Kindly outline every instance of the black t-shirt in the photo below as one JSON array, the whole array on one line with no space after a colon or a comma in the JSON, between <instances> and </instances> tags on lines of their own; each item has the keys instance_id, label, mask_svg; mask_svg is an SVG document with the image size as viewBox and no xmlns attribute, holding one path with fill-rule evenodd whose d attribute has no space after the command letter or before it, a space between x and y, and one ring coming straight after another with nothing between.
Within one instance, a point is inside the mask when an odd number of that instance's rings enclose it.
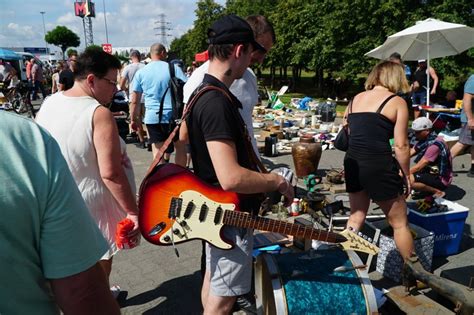
<instances>
[{"instance_id":1,"label":"black t-shirt","mask_svg":"<svg viewBox=\"0 0 474 315\"><path fill-rule=\"evenodd\" d=\"M69 89L73 86L74 82L74 76L73 72L69 69L65 69L59 73L59 82L60 84L64 84L65 86L64 90L68 90Z\"/></svg>"},{"instance_id":2,"label":"black t-shirt","mask_svg":"<svg viewBox=\"0 0 474 315\"><path fill-rule=\"evenodd\" d=\"M203 93L193 107L191 113L186 120L189 132L189 137L194 170L195 174L206 182L214 185L218 185L218 179L207 148L206 141L219 140L229 140L234 142L236 147L238 164L244 167L253 170L249 154L246 146L241 124L238 118L240 114L238 109L242 107L240 102L228 89L225 85L213 76L206 74L202 82L224 89L232 97L233 103L223 94L219 91L213 90ZM255 195L244 197L245 201L241 199L242 207L248 207L241 210L257 211L259 206L259 202Z\"/></svg>"}]
</instances>

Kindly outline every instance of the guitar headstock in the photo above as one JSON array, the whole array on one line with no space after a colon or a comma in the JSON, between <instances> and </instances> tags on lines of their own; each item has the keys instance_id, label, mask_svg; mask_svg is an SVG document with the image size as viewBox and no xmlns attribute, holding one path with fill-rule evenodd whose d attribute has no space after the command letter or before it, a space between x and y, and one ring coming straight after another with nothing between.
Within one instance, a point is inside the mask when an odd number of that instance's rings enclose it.
<instances>
[{"instance_id":1,"label":"guitar headstock","mask_svg":"<svg viewBox=\"0 0 474 315\"><path fill-rule=\"evenodd\" d=\"M379 248L374 244L370 242L362 237L347 229L346 229L338 234L343 236L348 240L338 244L345 250L352 250L366 253L370 255L375 255L379 253Z\"/></svg>"}]
</instances>

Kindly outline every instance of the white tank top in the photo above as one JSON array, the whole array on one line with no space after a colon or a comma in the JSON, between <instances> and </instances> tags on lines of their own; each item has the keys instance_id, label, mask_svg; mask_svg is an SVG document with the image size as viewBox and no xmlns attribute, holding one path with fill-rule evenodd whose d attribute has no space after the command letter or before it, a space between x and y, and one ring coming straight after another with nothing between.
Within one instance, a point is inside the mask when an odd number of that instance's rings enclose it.
<instances>
[{"instance_id":1,"label":"white tank top","mask_svg":"<svg viewBox=\"0 0 474 315\"><path fill-rule=\"evenodd\" d=\"M41 107L36 119L37 123L47 129L59 144L62 153L66 160L78 187L92 215L110 246L110 251L103 258L109 258L118 251L114 240L117 223L126 217L126 212L121 208L104 183L100 175L97 157L93 141L93 132L92 125L94 112L100 104L92 97L68 97L59 92L47 98ZM121 160L133 193L136 192L133 169L125 150L125 142L117 135L120 139L121 151L121 156L116 157Z\"/></svg>"}]
</instances>

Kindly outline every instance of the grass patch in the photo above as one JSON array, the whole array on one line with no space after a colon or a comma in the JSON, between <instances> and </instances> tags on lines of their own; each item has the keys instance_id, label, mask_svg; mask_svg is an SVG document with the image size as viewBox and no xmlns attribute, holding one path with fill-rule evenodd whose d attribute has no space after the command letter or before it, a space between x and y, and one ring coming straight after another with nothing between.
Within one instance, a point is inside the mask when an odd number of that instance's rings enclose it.
<instances>
[{"instance_id":1,"label":"grass patch","mask_svg":"<svg viewBox=\"0 0 474 315\"><path fill-rule=\"evenodd\" d=\"M278 98L286 105L289 105L291 101L292 98L302 98L309 95L307 95L302 93L286 93ZM340 112L343 113L346 109L347 105L343 104L337 104L336 108L336 112ZM323 101L327 99L322 98L313 98L314 100L318 100Z\"/></svg>"}]
</instances>

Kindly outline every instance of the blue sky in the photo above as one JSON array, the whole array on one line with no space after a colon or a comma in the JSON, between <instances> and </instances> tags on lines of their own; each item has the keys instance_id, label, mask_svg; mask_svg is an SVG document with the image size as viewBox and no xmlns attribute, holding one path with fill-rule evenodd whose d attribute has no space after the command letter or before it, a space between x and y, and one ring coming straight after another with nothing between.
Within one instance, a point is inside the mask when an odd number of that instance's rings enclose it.
<instances>
[{"instance_id":1,"label":"blue sky","mask_svg":"<svg viewBox=\"0 0 474 315\"><path fill-rule=\"evenodd\" d=\"M93 21L94 44L101 44L106 42L106 38L104 18L104 1L105 7L109 42L115 47L149 47L152 43L161 41L161 36L155 36L159 31L153 28L160 26L154 22L159 21L159 14L165 14L171 30L167 31L173 36L168 39L170 44L173 37L178 37L191 28L195 17L194 12L196 5L195 0L95 0L96 16ZM77 34L81 40L81 48L84 44L84 37L82 19L74 15L74 0L0 0L0 47L44 47L44 37L41 11L45 12L44 16L46 32L60 25L66 26ZM225 0L218 0L217 3L224 4Z\"/></svg>"}]
</instances>

